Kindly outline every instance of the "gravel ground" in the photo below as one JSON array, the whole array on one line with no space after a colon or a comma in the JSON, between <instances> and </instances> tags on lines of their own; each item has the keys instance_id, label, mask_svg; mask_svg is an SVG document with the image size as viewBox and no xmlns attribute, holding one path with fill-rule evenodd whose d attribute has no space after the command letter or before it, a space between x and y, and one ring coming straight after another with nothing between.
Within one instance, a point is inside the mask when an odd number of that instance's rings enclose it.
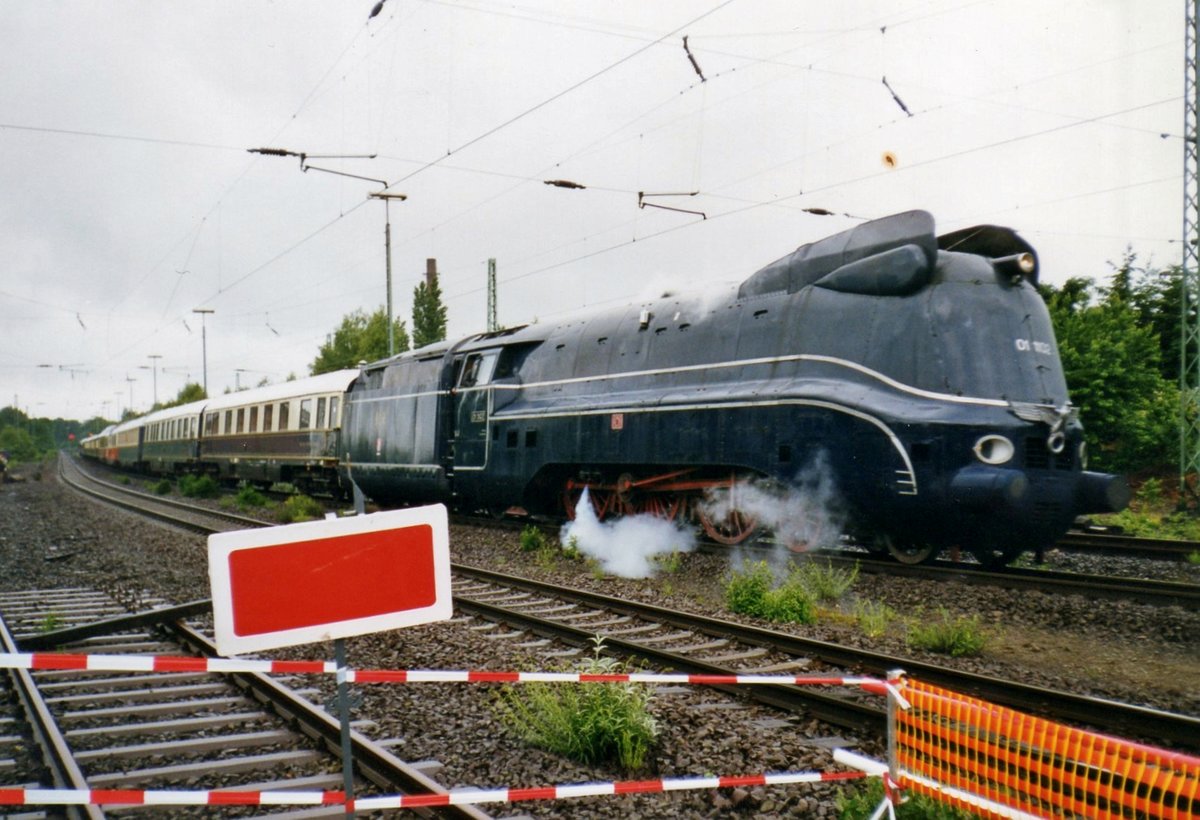
<instances>
[{"instance_id":1,"label":"gravel ground","mask_svg":"<svg viewBox=\"0 0 1200 820\"><path fill-rule=\"evenodd\" d=\"M661 688L652 703L662 739L646 770L632 774L579 766L525 746L505 733L493 717L494 686L427 684L407 686L365 686L356 716L374 721L369 736L400 739L395 753L411 761L435 759L444 766L435 777L448 786L504 787L615 779L831 769L828 747L837 742L838 730L802 719L780 720L778 714L696 688ZM907 618L942 606L954 613L979 614L991 640L983 656L959 662L925 653L910 653L930 662L957 663L971 670L1200 715L1200 613L973 586L862 575L852 590L857 598L884 602ZM0 583L4 589L80 586L103 588L134 607L148 593L179 603L208 595L203 539L135 519L85 500L58 484L50 469L40 479L0 486ZM598 579L581 563L532 561L518 550L516 533L455 526L450 537L454 561L560 581L617 595L720 614L721 579L729 572L729 559L705 554L685 555L678 569L653 580ZM498 815L520 812L539 817L832 817L835 784L520 804L508 810L490 807ZM455 669L545 669L550 662L539 648L517 646L527 640L496 638L497 630L458 620L354 639L348 643L349 663L359 667ZM900 621L883 637L868 641L844 613L828 612L818 626L797 628L804 635L907 654ZM1050 561L1080 564L1100 573L1108 560L1050 553ZM320 645L288 650L296 657L332 657L331 648ZM868 738L843 738L870 755L881 756L877 741ZM1200 583L1196 568L1171 568Z\"/></svg>"}]
</instances>

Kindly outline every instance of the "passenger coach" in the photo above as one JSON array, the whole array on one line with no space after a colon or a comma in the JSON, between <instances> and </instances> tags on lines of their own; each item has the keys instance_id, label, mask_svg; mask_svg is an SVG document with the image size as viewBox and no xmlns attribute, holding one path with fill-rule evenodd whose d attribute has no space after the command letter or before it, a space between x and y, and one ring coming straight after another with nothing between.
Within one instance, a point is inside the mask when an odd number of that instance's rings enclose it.
<instances>
[{"instance_id":1,"label":"passenger coach","mask_svg":"<svg viewBox=\"0 0 1200 820\"><path fill-rule=\"evenodd\" d=\"M199 458L205 468L226 481L244 481L263 486L285 481L305 491L332 491L336 486L337 433L340 428L343 396L360 371L348 369L221 396L205 403L199 442Z\"/></svg>"}]
</instances>

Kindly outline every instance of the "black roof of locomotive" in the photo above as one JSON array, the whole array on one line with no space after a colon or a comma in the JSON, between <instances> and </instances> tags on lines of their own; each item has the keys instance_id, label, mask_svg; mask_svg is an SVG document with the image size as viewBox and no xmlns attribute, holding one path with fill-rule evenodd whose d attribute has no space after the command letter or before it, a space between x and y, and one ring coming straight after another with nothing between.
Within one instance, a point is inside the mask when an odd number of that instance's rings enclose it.
<instances>
[{"instance_id":1,"label":"black roof of locomotive","mask_svg":"<svg viewBox=\"0 0 1200 820\"><path fill-rule=\"evenodd\" d=\"M912 257L923 256L926 270L932 270L936 263L939 249L996 258L1022 253L1035 254L1032 247L1011 229L989 225L972 227L937 237L933 216L924 210L914 210L874 220L800 247L790 254L764 267L743 281L738 291L739 299L783 291L791 293L810 285L819 284L835 271L865 259L876 257L883 263L883 255L906 247ZM1034 272L1026 278L1036 284L1036 265Z\"/></svg>"}]
</instances>

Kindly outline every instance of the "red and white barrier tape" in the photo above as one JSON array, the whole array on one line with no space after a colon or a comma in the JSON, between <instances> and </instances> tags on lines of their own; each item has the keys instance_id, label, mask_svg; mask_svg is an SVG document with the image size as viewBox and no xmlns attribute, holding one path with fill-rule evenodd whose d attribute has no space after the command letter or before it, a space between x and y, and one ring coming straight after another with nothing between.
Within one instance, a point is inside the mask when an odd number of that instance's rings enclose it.
<instances>
[{"instance_id":1,"label":"red and white barrier tape","mask_svg":"<svg viewBox=\"0 0 1200 820\"><path fill-rule=\"evenodd\" d=\"M739 776L670 778L653 780L604 782L527 788L461 789L445 793L364 797L347 802L342 791L126 790L64 790L0 788L0 805L165 805L188 806L215 805L343 805L357 811L556 799L751 786L772 786L858 779L870 776L860 771L844 772L792 772Z\"/></svg>"},{"instance_id":2,"label":"red and white barrier tape","mask_svg":"<svg viewBox=\"0 0 1200 820\"><path fill-rule=\"evenodd\" d=\"M249 672L269 674L336 674L340 680L355 683L527 683L531 682L685 684L718 685L801 685L856 686L876 694L894 693L897 682L858 676L814 676L618 673L488 671L484 670L372 670L338 669L333 661L287 661L171 656L139 656L86 654L23 653L0 653L0 667L36 670L75 670L86 671L230 673Z\"/></svg>"}]
</instances>

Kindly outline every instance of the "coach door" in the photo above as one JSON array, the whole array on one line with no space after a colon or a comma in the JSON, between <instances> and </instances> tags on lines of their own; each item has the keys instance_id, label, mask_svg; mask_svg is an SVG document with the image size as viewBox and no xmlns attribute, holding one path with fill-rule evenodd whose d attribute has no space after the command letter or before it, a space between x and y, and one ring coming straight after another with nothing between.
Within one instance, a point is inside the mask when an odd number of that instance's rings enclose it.
<instances>
[{"instance_id":1,"label":"coach door","mask_svg":"<svg viewBox=\"0 0 1200 820\"><path fill-rule=\"evenodd\" d=\"M453 393L454 414L455 470L481 468L487 463L488 426L491 390L488 386L491 382L499 352L498 349L467 354L458 373L458 381Z\"/></svg>"}]
</instances>

